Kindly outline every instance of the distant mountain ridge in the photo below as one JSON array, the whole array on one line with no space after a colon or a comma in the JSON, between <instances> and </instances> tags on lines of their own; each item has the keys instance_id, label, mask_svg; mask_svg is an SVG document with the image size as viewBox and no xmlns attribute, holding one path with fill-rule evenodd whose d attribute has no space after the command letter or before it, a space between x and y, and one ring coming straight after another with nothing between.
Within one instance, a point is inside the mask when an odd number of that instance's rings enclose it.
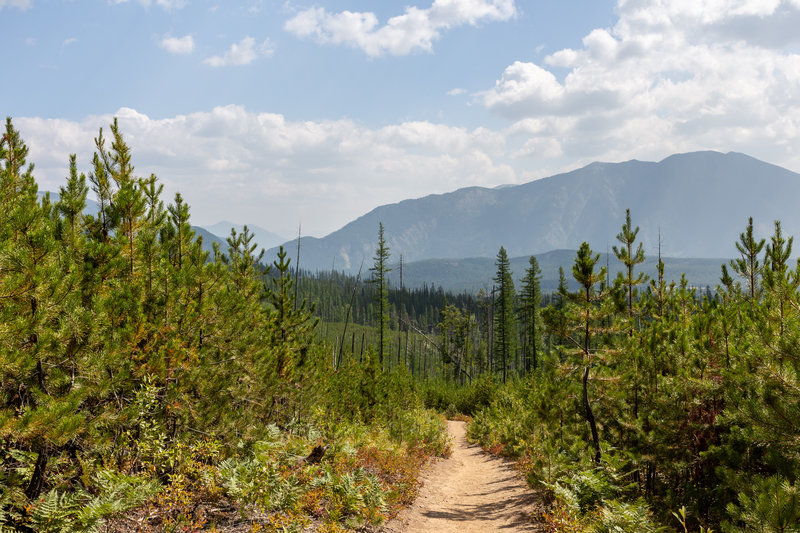
<instances>
[{"instance_id":1,"label":"distant mountain ridge","mask_svg":"<svg viewBox=\"0 0 800 533\"><path fill-rule=\"evenodd\" d=\"M781 219L786 236L800 233L800 174L742 154L707 151L673 155L659 162L592 163L580 169L520 185L493 189L471 187L379 207L323 238L301 238L301 267L305 269L357 271L362 262L368 269L374 254L378 225L382 221L393 262L401 256L408 262L440 258L456 259L495 256L501 244L511 256L526 256L561 249L576 249L585 240L597 251L611 250L624 219L626 208L631 208L633 223L641 228L638 238L650 256L657 251L660 233L663 256L707 258L733 257L736 252L734 243L752 215L759 236L770 236L774 220ZM268 258L277 250L267 250Z\"/></svg>"},{"instance_id":2,"label":"distant mountain ridge","mask_svg":"<svg viewBox=\"0 0 800 533\"><path fill-rule=\"evenodd\" d=\"M258 250L273 248L286 241L286 238L282 237L259 226L250 224L246 224L249 230L254 236L254 242L258 244ZM231 229L235 229L238 233L242 233L245 225L236 224L226 221L221 221L213 225L201 226L207 231L217 236L224 241L231 233Z\"/></svg>"},{"instance_id":3,"label":"distant mountain ridge","mask_svg":"<svg viewBox=\"0 0 800 533\"><path fill-rule=\"evenodd\" d=\"M496 271L495 258L466 258L462 259L431 259L403 264L403 284L406 288L439 287L451 292L476 294L482 289L490 293ZM728 260L716 258L687 258L661 257L665 265L664 277L667 282L679 282L682 274L686 275L688 284L694 287L714 289L719 283L721 267ZM576 250L554 250L535 255L542 273L541 288L544 293L554 292L559 285L558 268L563 267L567 281L573 291L577 287L570 271L576 255ZM510 268L516 289L520 289L525 272L529 267L529 256L510 257ZM613 253L599 252L599 266L608 266L610 282L624 268ZM636 267L636 272L644 273L652 279L657 277L657 255L648 255L644 263ZM400 287L399 264L393 263L388 278L392 287Z\"/></svg>"},{"instance_id":4,"label":"distant mountain ridge","mask_svg":"<svg viewBox=\"0 0 800 533\"><path fill-rule=\"evenodd\" d=\"M202 237L202 248L212 254L213 252L213 243L216 242L224 254L227 250L227 244L226 240L199 226L191 226L197 237ZM97 202L87 197L83 214L95 216L99 213L100 207ZM45 194L49 194L51 202L58 202L60 198L59 193L48 191L38 191L38 197L44 197Z\"/></svg>"}]
</instances>

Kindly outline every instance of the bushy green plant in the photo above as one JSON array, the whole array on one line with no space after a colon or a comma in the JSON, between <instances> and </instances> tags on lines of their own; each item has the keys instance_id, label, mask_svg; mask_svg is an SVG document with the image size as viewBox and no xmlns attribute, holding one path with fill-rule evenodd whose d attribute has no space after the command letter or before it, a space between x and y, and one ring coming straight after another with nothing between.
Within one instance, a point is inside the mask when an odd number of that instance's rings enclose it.
<instances>
[{"instance_id":1,"label":"bushy green plant","mask_svg":"<svg viewBox=\"0 0 800 533\"><path fill-rule=\"evenodd\" d=\"M630 503L616 500L611 500L606 502L596 513L591 522L590 532L595 533L657 533L667 531L653 523L648 506L644 501L638 500Z\"/></svg>"},{"instance_id":2,"label":"bushy green plant","mask_svg":"<svg viewBox=\"0 0 800 533\"><path fill-rule=\"evenodd\" d=\"M497 389L497 385L490 374L484 374L479 377L462 390L457 408L460 412L466 415L473 416L480 410L490 405L494 398Z\"/></svg>"},{"instance_id":3,"label":"bushy green plant","mask_svg":"<svg viewBox=\"0 0 800 533\"><path fill-rule=\"evenodd\" d=\"M99 490L99 494L93 496L83 491L66 492L57 490L52 490L44 494L33 506L30 513L29 524L34 530L43 533L98 532L105 519L133 508L154 496L160 488L159 483L152 479L128 476L107 470L102 470L95 474L95 487Z\"/></svg>"},{"instance_id":4,"label":"bushy green plant","mask_svg":"<svg viewBox=\"0 0 800 533\"><path fill-rule=\"evenodd\" d=\"M400 412L390 424L390 431L393 437L414 447L422 449L428 454L443 457L447 456L451 453L452 444L448 436L444 419L437 413L424 409L416 409Z\"/></svg>"},{"instance_id":5,"label":"bushy green plant","mask_svg":"<svg viewBox=\"0 0 800 533\"><path fill-rule=\"evenodd\" d=\"M757 479L751 489L738 495L738 504L732 503L728 505L728 512L734 522L725 524L725 531L740 531L766 533L781 532L800 532L800 486L774 475L770 477Z\"/></svg>"},{"instance_id":6,"label":"bushy green plant","mask_svg":"<svg viewBox=\"0 0 800 533\"><path fill-rule=\"evenodd\" d=\"M600 470L582 470L566 476L554 484L552 488L557 497L567 505L574 512L584 514L598 507L605 501L614 499L620 491L604 472Z\"/></svg>"}]
</instances>

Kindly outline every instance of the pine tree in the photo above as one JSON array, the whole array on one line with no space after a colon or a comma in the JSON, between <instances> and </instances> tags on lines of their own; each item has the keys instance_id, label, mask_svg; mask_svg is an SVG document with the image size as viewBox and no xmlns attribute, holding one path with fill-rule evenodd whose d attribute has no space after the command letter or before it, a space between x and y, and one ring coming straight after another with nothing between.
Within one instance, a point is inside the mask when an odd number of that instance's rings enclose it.
<instances>
[{"instance_id":1,"label":"pine tree","mask_svg":"<svg viewBox=\"0 0 800 533\"><path fill-rule=\"evenodd\" d=\"M293 285L297 281L292 278L289 259L282 245L277 254L277 259L272 263L273 272L277 273L272 279L272 287L267 290L267 301L271 304L272 310L273 333L272 344L277 350L276 372L282 379L290 380L295 366L304 366L304 357L309 347L310 335L318 320L311 317L314 312L313 304L309 307L305 298L297 308L294 303Z\"/></svg>"},{"instance_id":2,"label":"pine tree","mask_svg":"<svg viewBox=\"0 0 800 533\"><path fill-rule=\"evenodd\" d=\"M375 253L373 267L369 269L372 273L372 282L376 284L376 314L379 331L379 343L378 350L380 367L383 367L384 355L387 349L388 340L387 335L389 316L388 285L387 273L392 270L388 267L389 255L389 248L385 241L383 224L379 222L378 241L378 246Z\"/></svg>"},{"instance_id":3,"label":"pine tree","mask_svg":"<svg viewBox=\"0 0 800 533\"><path fill-rule=\"evenodd\" d=\"M510 268L510 263L505 248L501 246L496 259L496 274L494 281L497 287L497 297L494 320L495 326L495 356L499 361L502 368L503 382L507 382L509 360L513 359L515 352L516 333L514 312L515 304L515 294L514 285Z\"/></svg>"},{"instance_id":4,"label":"pine tree","mask_svg":"<svg viewBox=\"0 0 800 533\"><path fill-rule=\"evenodd\" d=\"M540 328L539 309L541 301L541 270L535 257L531 256L529 260L529 266L522 281L521 301L522 305L521 312L523 325L525 370L537 369L538 363L539 346L541 341L539 332Z\"/></svg>"},{"instance_id":5,"label":"pine tree","mask_svg":"<svg viewBox=\"0 0 800 533\"><path fill-rule=\"evenodd\" d=\"M651 279L649 285L652 301L655 308L654 313L656 317L662 317L664 314L669 291L671 290L670 286L666 283L664 275L665 271L665 265L662 259L661 252L661 239L659 230L658 258L656 265L657 275L655 279Z\"/></svg>"},{"instance_id":6,"label":"pine tree","mask_svg":"<svg viewBox=\"0 0 800 533\"><path fill-rule=\"evenodd\" d=\"M751 301L756 301L760 292L760 288L759 284L762 267L758 258L765 244L765 239L756 240L754 237L753 220L750 216L745 232L741 233L739 240L735 245L740 254L741 258L729 261L734 272L738 274L746 280L747 288L747 293Z\"/></svg>"},{"instance_id":7,"label":"pine tree","mask_svg":"<svg viewBox=\"0 0 800 533\"><path fill-rule=\"evenodd\" d=\"M639 243L634 252L634 245L639 231L639 227L632 228L630 209L626 209L626 219L620 232L616 237L622 247L612 246L613 251L618 260L623 263L626 271L618 274L615 284L624 291L626 298L626 307L629 335L633 333L634 323L634 299L637 286L647 281L647 276L640 272L637 276L633 276L636 265L643 263L645 259L642 243Z\"/></svg>"},{"instance_id":8,"label":"pine tree","mask_svg":"<svg viewBox=\"0 0 800 533\"><path fill-rule=\"evenodd\" d=\"M551 298L551 302L542 312L542 320L550 336L555 338L558 345L564 344L569 335L569 330L567 311L567 304L570 297L566 278L563 267L559 265L559 283L556 291Z\"/></svg>"},{"instance_id":9,"label":"pine tree","mask_svg":"<svg viewBox=\"0 0 800 533\"><path fill-rule=\"evenodd\" d=\"M72 258L60 255L62 244L56 237L65 235L58 225L58 211L46 195L40 202L32 165L25 168L28 149L8 118L0 144L0 189L3 193L3 208L0 214L0 365L0 438L5 448L31 452L37 457L24 492L29 499L36 498L43 490L50 459L85 431L85 418L77 407L88 391L75 384L75 327L81 322L71 286L77 279L69 270L76 266Z\"/></svg>"},{"instance_id":10,"label":"pine tree","mask_svg":"<svg viewBox=\"0 0 800 533\"><path fill-rule=\"evenodd\" d=\"M573 276L580 287L579 291L573 295L576 307L574 316L576 333L580 336L572 339L580 348L584 357L585 365L582 380L582 397L585 418L589 426L593 443L595 450L594 461L599 465L601 458L601 451L597 426L589 398L588 386L593 354L592 335L595 324L599 322L598 307L604 295L596 291L595 286L604 281L606 274L605 266L596 272L595 267L599 259L599 254L594 254L587 242L583 242L577 253L572 269Z\"/></svg>"},{"instance_id":11,"label":"pine tree","mask_svg":"<svg viewBox=\"0 0 800 533\"><path fill-rule=\"evenodd\" d=\"M790 301L800 282L800 272L793 272L789 270L789 260L792 251L793 237L784 239L780 221L775 221L775 231L766 247L764 262L763 279L765 289L768 293L766 310L770 321L778 324L778 336L775 342L768 342L778 353L782 361L785 348L781 345L785 342L787 317L791 309Z\"/></svg>"}]
</instances>

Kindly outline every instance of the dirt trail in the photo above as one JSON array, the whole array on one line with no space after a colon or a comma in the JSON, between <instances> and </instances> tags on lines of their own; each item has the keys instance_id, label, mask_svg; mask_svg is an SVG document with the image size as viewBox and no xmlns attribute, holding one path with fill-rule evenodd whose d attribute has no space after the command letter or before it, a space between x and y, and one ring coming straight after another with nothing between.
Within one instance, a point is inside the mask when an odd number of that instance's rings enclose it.
<instances>
[{"instance_id":1,"label":"dirt trail","mask_svg":"<svg viewBox=\"0 0 800 533\"><path fill-rule=\"evenodd\" d=\"M415 503L387 524L382 531L390 533L441 532L456 532L461 533L499 531L544 531L540 526L532 522L531 516L539 507L536 495L528 488L518 472L513 469L511 462L486 454L479 446L469 444L465 438L465 422L448 421L448 429L453 440L454 450L450 458L437 461L423 476L423 486Z\"/></svg>"}]
</instances>

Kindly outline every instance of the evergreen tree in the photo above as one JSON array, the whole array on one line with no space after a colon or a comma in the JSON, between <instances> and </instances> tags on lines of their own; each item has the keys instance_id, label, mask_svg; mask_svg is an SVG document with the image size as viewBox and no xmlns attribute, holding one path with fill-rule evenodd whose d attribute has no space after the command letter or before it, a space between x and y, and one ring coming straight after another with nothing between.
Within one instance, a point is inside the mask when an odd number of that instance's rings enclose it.
<instances>
[{"instance_id":1,"label":"evergreen tree","mask_svg":"<svg viewBox=\"0 0 800 533\"><path fill-rule=\"evenodd\" d=\"M267 299L272 309L271 318L274 323L272 345L277 349L276 373L282 378L290 381L295 366L304 366L304 357L309 347L310 335L318 320L312 318L314 306L309 307L305 298L299 306L295 308L293 286L296 281L291 276L290 261L282 245L272 266L276 275L272 280L272 285L267 292Z\"/></svg>"},{"instance_id":2,"label":"evergreen tree","mask_svg":"<svg viewBox=\"0 0 800 533\"><path fill-rule=\"evenodd\" d=\"M495 330L495 345L494 355L502 367L503 383L507 380L509 361L514 359L516 334L514 311L515 305L515 291L508 257L505 248L501 246L498 253L496 263L496 275L494 279L497 289L497 295L494 318Z\"/></svg>"},{"instance_id":3,"label":"evergreen tree","mask_svg":"<svg viewBox=\"0 0 800 533\"><path fill-rule=\"evenodd\" d=\"M606 274L605 266L596 272L595 267L599 259L599 254L594 254L587 242L583 242L577 253L572 269L573 277L581 288L573 297L576 306L574 310L574 325L578 337L573 337L573 341L579 346L584 357L585 365L582 380L582 398L585 418L590 428L591 436L595 451L594 460L598 465L601 458L601 450L597 425L589 397L588 386L594 351L592 341L592 334L595 326L599 321L599 313L598 306L602 301L604 295L597 292L595 286L604 281Z\"/></svg>"},{"instance_id":4,"label":"evergreen tree","mask_svg":"<svg viewBox=\"0 0 800 533\"><path fill-rule=\"evenodd\" d=\"M778 355L781 361L787 348L784 344L786 340L787 319L791 309L791 298L800 283L800 272L793 272L789 270L789 260L792 251L793 237L785 239L783 235L780 221L775 221L775 231L766 247L764 262L763 278L764 286L768 294L765 310L768 320L773 323L777 323L777 339L769 338L765 339Z\"/></svg>"},{"instance_id":5,"label":"evergreen tree","mask_svg":"<svg viewBox=\"0 0 800 533\"><path fill-rule=\"evenodd\" d=\"M649 286L651 297L651 303L655 308L654 312L655 316L660 317L664 316L665 307L670 289L664 277L665 267L661 254L661 240L659 231L659 238L658 259L656 265L657 274L656 278L650 280Z\"/></svg>"},{"instance_id":6,"label":"evergreen tree","mask_svg":"<svg viewBox=\"0 0 800 533\"><path fill-rule=\"evenodd\" d=\"M34 499L43 491L50 460L86 432L86 419L77 407L89 392L76 382L75 351L76 327L80 328L84 317L73 308L76 304L71 287L77 277L70 272L76 265L73 258L59 258L60 243L57 239L57 210L47 196L39 201L32 165L26 168L27 147L9 118L0 145L0 189L3 193L3 208L0 212L0 351L0 437L4 452L0 457L4 464L8 449L32 453L36 458L23 492L27 498Z\"/></svg>"},{"instance_id":7,"label":"evergreen tree","mask_svg":"<svg viewBox=\"0 0 800 533\"><path fill-rule=\"evenodd\" d=\"M539 309L541 302L541 270L535 257L531 256L529 260L529 266L522 281L521 302L521 313L523 325L525 369L527 373L532 367L535 371L538 364L539 346L541 342L540 328Z\"/></svg>"},{"instance_id":8,"label":"evergreen tree","mask_svg":"<svg viewBox=\"0 0 800 533\"><path fill-rule=\"evenodd\" d=\"M568 326L567 305L570 296L567 282L563 267L559 265L559 282L556 292L551 295L551 302L542 312L542 320L547 329L550 336L555 338L557 346L563 344L569 336Z\"/></svg>"},{"instance_id":9,"label":"evergreen tree","mask_svg":"<svg viewBox=\"0 0 800 533\"><path fill-rule=\"evenodd\" d=\"M378 246L375 253L373 267L369 269L372 273L372 281L376 286L376 298L375 296L377 324L379 329L379 344L378 349L380 367L383 367L384 355L386 352L388 345L387 331L389 319L388 282L387 273L392 270L388 267L389 255L389 248L385 241L383 224L379 222L378 241Z\"/></svg>"},{"instance_id":10,"label":"evergreen tree","mask_svg":"<svg viewBox=\"0 0 800 533\"><path fill-rule=\"evenodd\" d=\"M636 265L643 263L645 259L642 243L638 244L634 252L634 245L639 231L639 227L632 228L630 209L626 209L626 218L621 230L615 238L622 244L621 248L613 245L612 249L617 259L625 266L625 271L618 274L615 285L625 292L627 306L626 307L629 334L632 334L634 317L634 299L637 286L647 281L647 277L643 273L633 276Z\"/></svg>"},{"instance_id":11,"label":"evergreen tree","mask_svg":"<svg viewBox=\"0 0 800 533\"><path fill-rule=\"evenodd\" d=\"M735 245L740 254L741 258L730 261L730 265L735 272L746 280L747 288L747 293L751 301L756 301L760 292L760 287L759 285L762 267L759 261L759 255L765 244L765 239L756 240L754 236L753 223L752 217L750 217L745 232L741 233L739 240Z\"/></svg>"}]
</instances>

